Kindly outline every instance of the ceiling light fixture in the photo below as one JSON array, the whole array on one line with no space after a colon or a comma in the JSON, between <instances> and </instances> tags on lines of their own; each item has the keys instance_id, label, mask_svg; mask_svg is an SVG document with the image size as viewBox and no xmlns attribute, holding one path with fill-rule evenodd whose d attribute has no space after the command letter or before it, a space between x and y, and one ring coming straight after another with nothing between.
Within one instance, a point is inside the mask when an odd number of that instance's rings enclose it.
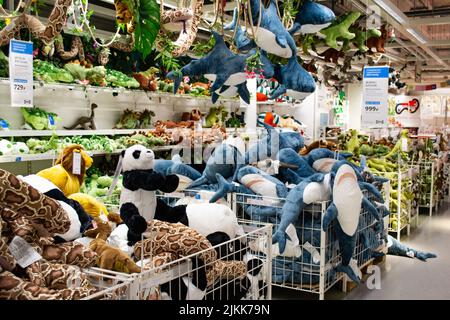
<instances>
[{"instance_id":1,"label":"ceiling light fixture","mask_svg":"<svg viewBox=\"0 0 450 320\"><path fill-rule=\"evenodd\" d=\"M409 28L405 29L415 38L422 44L426 44L427 43L427 39L426 41L425 38L413 29Z\"/></svg>"},{"instance_id":2,"label":"ceiling light fixture","mask_svg":"<svg viewBox=\"0 0 450 320\"><path fill-rule=\"evenodd\" d=\"M385 1L387 0L373 0L373 2L374 2L385 11L395 19L398 23L403 24L407 21L406 20L396 12L394 7L390 1L388 2Z\"/></svg>"}]
</instances>

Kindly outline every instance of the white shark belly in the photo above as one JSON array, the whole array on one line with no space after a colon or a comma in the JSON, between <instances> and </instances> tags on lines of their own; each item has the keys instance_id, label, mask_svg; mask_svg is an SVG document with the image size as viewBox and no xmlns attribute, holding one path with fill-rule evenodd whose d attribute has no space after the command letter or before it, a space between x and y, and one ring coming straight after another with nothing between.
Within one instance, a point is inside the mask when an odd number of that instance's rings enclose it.
<instances>
[{"instance_id":1,"label":"white shark belly","mask_svg":"<svg viewBox=\"0 0 450 320\"><path fill-rule=\"evenodd\" d=\"M300 31L300 33L305 34L314 34L320 31L321 30L326 28L332 24L330 23L326 23L324 24L315 25L311 24L302 25Z\"/></svg>"},{"instance_id":2,"label":"white shark belly","mask_svg":"<svg viewBox=\"0 0 450 320\"><path fill-rule=\"evenodd\" d=\"M361 210L361 206L363 195L356 181L346 179L339 184L341 185L335 185L333 189L333 202L338 210L338 214L337 218L342 229L346 234L350 236L354 235L357 229Z\"/></svg>"},{"instance_id":3,"label":"white shark belly","mask_svg":"<svg viewBox=\"0 0 450 320\"><path fill-rule=\"evenodd\" d=\"M312 183L308 184L304 190L303 198L303 202L306 204L310 204L314 202L322 201L326 201L330 199L330 195L327 191L327 185L324 183L310 182Z\"/></svg>"},{"instance_id":4,"label":"white shark belly","mask_svg":"<svg viewBox=\"0 0 450 320\"><path fill-rule=\"evenodd\" d=\"M307 97L313 93L309 92L301 92L290 89L287 89L286 94L291 97L295 99L302 100L306 98Z\"/></svg>"},{"instance_id":5,"label":"white shark belly","mask_svg":"<svg viewBox=\"0 0 450 320\"><path fill-rule=\"evenodd\" d=\"M275 34L264 28L259 27L256 33L256 44L262 49L268 52L283 58L288 58L292 57L292 51L290 47L286 44L286 48L283 48L277 43ZM251 27L246 30L251 34L252 32Z\"/></svg>"},{"instance_id":6,"label":"white shark belly","mask_svg":"<svg viewBox=\"0 0 450 320\"><path fill-rule=\"evenodd\" d=\"M233 97L237 95L238 91L237 87L233 86L230 86L230 87L221 93L220 94L220 89L217 90L216 93L224 97L229 98Z\"/></svg>"},{"instance_id":7,"label":"white shark belly","mask_svg":"<svg viewBox=\"0 0 450 320\"><path fill-rule=\"evenodd\" d=\"M276 188L276 184L260 175L256 174L247 174L240 179L242 184L243 184L248 188L259 195L269 197L278 198Z\"/></svg>"},{"instance_id":8,"label":"white shark belly","mask_svg":"<svg viewBox=\"0 0 450 320\"><path fill-rule=\"evenodd\" d=\"M316 160L313 164L313 168L317 171L321 172L322 173L329 173L331 170L333 166L337 161L336 159L326 158Z\"/></svg>"},{"instance_id":9,"label":"white shark belly","mask_svg":"<svg viewBox=\"0 0 450 320\"><path fill-rule=\"evenodd\" d=\"M244 72L237 72L239 73L232 74L228 77L224 84L224 85L231 86L235 86L244 83L246 80L246 73ZM213 82L217 79L217 75L215 74L205 74L204 77Z\"/></svg>"}]
</instances>

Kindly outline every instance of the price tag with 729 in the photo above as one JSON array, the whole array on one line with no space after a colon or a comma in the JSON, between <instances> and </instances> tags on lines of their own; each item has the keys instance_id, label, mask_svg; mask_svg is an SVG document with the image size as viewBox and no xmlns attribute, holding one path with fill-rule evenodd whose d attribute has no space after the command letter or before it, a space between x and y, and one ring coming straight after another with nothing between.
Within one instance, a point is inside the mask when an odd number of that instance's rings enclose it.
<instances>
[{"instance_id":1,"label":"price tag with 729","mask_svg":"<svg viewBox=\"0 0 450 320\"><path fill-rule=\"evenodd\" d=\"M377 112L379 111L379 107L377 106L370 105L366 105L365 107L365 111L368 112Z\"/></svg>"},{"instance_id":2,"label":"price tag with 729","mask_svg":"<svg viewBox=\"0 0 450 320\"><path fill-rule=\"evenodd\" d=\"M26 90L26 86L22 84L14 84L14 90L17 91L24 91Z\"/></svg>"}]
</instances>

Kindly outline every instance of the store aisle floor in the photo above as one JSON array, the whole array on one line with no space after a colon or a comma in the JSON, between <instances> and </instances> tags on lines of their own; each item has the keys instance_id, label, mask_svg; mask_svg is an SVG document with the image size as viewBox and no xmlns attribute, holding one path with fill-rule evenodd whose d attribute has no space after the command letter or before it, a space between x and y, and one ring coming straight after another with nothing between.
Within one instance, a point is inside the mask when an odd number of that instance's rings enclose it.
<instances>
[{"instance_id":1,"label":"store aisle floor","mask_svg":"<svg viewBox=\"0 0 450 320\"><path fill-rule=\"evenodd\" d=\"M412 228L410 237L402 236L402 242L416 249L436 253L439 257L423 262L419 260L393 256L388 256L386 262L380 265L381 271L381 289L369 290L365 282L346 295L339 291L340 286L331 289L326 295L326 299L343 299L347 300L368 299L376 300L405 299L450 299L450 206L446 202L438 212L430 218L424 214L420 215L419 228ZM316 298L316 296L289 290L274 288L273 293L273 299L307 299Z\"/></svg>"}]
</instances>

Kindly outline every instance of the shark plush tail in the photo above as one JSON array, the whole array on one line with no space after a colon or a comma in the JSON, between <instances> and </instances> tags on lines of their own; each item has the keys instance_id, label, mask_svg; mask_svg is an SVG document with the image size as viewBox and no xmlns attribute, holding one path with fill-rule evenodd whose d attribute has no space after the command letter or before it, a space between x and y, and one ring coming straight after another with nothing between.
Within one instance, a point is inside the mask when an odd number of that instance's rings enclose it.
<instances>
[{"instance_id":1,"label":"shark plush tail","mask_svg":"<svg viewBox=\"0 0 450 320\"><path fill-rule=\"evenodd\" d=\"M341 264L340 265L336 267L336 271L344 273L353 281L358 284L360 283L360 278L358 277L350 266L345 266Z\"/></svg>"},{"instance_id":2,"label":"shark plush tail","mask_svg":"<svg viewBox=\"0 0 450 320\"><path fill-rule=\"evenodd\" d=\"M206 176L202 176L196 180L190 185L189 186L188 188L192 188L200 186L204 184L208 183L208 178L207 180Z\"/></svg>"}]
</instances>

